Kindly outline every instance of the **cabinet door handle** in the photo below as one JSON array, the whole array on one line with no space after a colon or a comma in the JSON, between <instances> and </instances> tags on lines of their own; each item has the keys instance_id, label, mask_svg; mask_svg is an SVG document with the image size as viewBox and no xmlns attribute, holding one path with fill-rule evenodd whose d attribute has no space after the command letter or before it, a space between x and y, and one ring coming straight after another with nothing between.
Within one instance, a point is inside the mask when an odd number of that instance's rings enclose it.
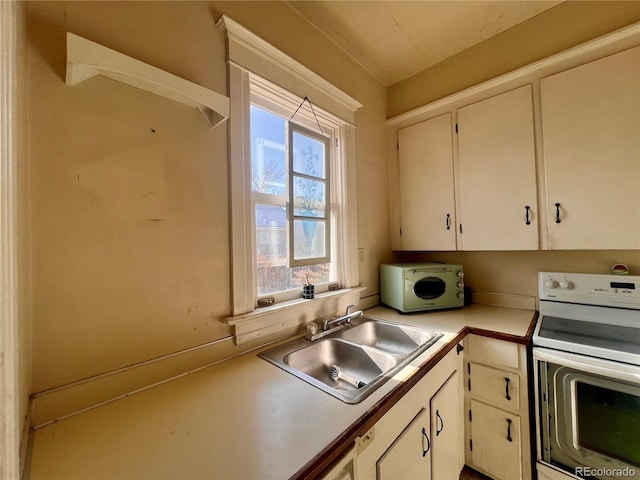
<instances>
[{"instance_id":1,"label":"cabinet door handle","mask_svg":"<svg viewBox=\"0 0 640 480\"><path fill-rule=\"evenodd\" d=\"M422 455L424 458L429 451L430 449L430 441L427 433L424 427L422 429L422 445L423 453ZM425 446L425 439L426 441L426 449Z\"/></svg>"},{"instance_id":2,"label":"cabinet door handle","mask_svg":"<svg viewBox=\"0 0 640 480\"><path fill-rule=\"evenodd\" d=\"M508 423L507 430L507 440L510 442L514 441L513 440L511 436L511 427L512 421L511 419L507 419L507 425Z\"/></svg>"},{"instance_id":3,"label":"cabinet door handle","mask_svg":"<svg viewBox=\"0 0 640 480\"><path fill-rule=\"evenodd\" d=\"M450 215L448 212L446 215L446 229L449 230L450 230L451 226L451 220Z\"/></svg>"},{"instance_id":4,"label":"cabinet door handle","mask_svg":"<svg viewBox=\"0 0 640 480\"><path fill-rule=\"evenodd\" d=\"M441 425L439 429L437 428L436 432L436 436L440 436L438 435L443 431L444 427L444 423L442 418L439 413L439 410L436 410L436 419L437 417L436 423L439 418Z\"/></svg>"},{"instance_id":5,"label":"cabinet door handle","mask_svg":"<svg viewBox=\"0 0 640 480\"><path fill-rule=\"evenodd\" d=\"M526 219L525 223L526 225L530 225L531 223L529 216L530 212L530 206L526 205L528 206L525 206L525 219Z\"/></svg>"},{"instance_id":6,"label":"cabinet door handle","mask_svg":"<svg viewBox=\"0 0 640 480\"><path fill-rule=\"evenodd\" d=\"M555 203L556 211L556 216L555 223L559 224L560 222L561 224L560 213L560 208L561 204L559 203Z\"/></svg>"},{"instance_id":7,"label":"cabinet door handle","mask_svg":"<svg viewBox=\"0 0 640 480\"><path fill-rule=\"evenodd\" d=\"M506 399L510 401L511 399L510 392L509 394L509 389L510 379L507 377L505 377L505 393Z\"/></svg>"}]
</instances>

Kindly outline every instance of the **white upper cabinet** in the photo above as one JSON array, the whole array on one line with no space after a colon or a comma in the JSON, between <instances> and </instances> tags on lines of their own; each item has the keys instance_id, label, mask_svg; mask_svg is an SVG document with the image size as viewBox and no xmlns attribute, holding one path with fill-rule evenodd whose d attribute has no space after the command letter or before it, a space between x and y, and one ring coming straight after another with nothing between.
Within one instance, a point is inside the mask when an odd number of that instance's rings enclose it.
<instances>
[{"instance_id":1,"label":"white upper cabinet","mask_svg":"<svg viewBox=\"0 0 640 480\"><path fill-rule=\"evenodd\" d=\"M456 250L454 179L453 160L452 113L442 115L399 130L398 139L400 202L402 233L401 238L403 250Z\"/></svg>"},{"instance_id":2,"label":"white upper cabinet","mask_svg":"<svg viewBox=\"0 0 640 480\"><path fill-rule=\"evenodd\" d=\"M640 249L640 47L636 47L543 79L541 83L542 124L547 194L549 245L551 249Z\"/></svg>"},{"instance_id":3,"label":"white upper cabinet","mask_svg":"<svg viewBox=\"0 0 640 480\"><path fill-rule=\"evenodd\" d=\"M459 191L459 202L458 216L460 237L459 250L536 250L539 245L538 236L535 147L532 96L531 84L521 87L458 109Z\"/></svg>"}]
</instances>

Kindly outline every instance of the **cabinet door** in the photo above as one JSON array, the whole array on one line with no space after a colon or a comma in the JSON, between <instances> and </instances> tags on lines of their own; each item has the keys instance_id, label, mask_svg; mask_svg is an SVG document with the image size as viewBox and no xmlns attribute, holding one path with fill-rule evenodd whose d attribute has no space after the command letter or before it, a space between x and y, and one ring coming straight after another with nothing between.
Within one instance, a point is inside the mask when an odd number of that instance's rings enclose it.
<instances>
[{"instance_id":1,"label":"cabinet door","mask_svg":"<svg viewBox=\"0 0 640 480\"><path fill-rule=\"evenodd\" d=\"M530 84L459 109L458 114L459 176L460 196L459 221L461 225L461 250L533 250L538 248L538 222L535 213L537 204L535 154L533 123L532 90Z\"/></svg>"},{"instance_id":2,"label":"cabinet door","mask_svg":"<svg viewBox=\"0 0 640 480\"><path fill-rule=\"evenodd\" d=\"M424 407L387 450L377 463L377 480L418 479L429 479L431 466L431 439L429 433L429 411Z\"/></svg>"},{"instance_id":3,"label":"cabinet door","mask_svg":"<svg viewBox=\"0 0 640 480\"><path fill-rule=\"evenodd\" d=\"M398 137L401 217L402 229L402 250L456 250L454 180L452 138L452 115L447 114L398 130Z\"/></svg>"},{"instance_id":4,"label":"cabinet door","mask_svg":"<svg viewBox=\"0 0 640 480\"><path fill-rule=\"evenodd\" d=\"M459 373L456 371L433 397L430 402L431 420L432 458L432 479L458 479L462 468L463 435L463 426L460 413L462 409L459 380Z\"/></svg>"},{"instance_id":5,"label":"cabinet door","mask_svg":"<svg viewBox=\"0 0 640 480\"><path fill-rule=\"evenodd\" d=\"M488 474L497 480L514 480L522 478L520 417L516 415L471 399L471 439L472 445L471 454L474 467Z\"/></svg>"},{"instance_id":6,"label":"cabinet door","mask_svg":"<svg viewBox=\"0 0 640 480\"><path fill-rule=\"evenodd\" d=\"M640 249L640 46L546 78L541 81L542 124L547 193L549 244L551 249Z\"/></svg>"}]
</instances>

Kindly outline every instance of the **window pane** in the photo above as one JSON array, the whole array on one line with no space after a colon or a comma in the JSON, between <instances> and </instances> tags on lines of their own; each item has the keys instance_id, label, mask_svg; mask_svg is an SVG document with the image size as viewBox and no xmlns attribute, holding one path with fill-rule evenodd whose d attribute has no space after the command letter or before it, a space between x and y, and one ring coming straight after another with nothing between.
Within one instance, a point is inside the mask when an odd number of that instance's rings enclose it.
<instances>
[{"instance_id":1,"label":"window pane","mask_svg":"<svg viewBox=\"0 0 640 480\"><path fill-rule=\"evenodd\" d=\"M256 204L255 212L256 220L257 294L261 296L292 289L301 289L308 276L309 282L316 284L330 281L331 272L330 263L303 267L290 268L288 260L287 216L285 208L276 206L261 204ZM323 226L317 230L324 230Z\"/></svg>"},{"instance_id":2,"label":"window pane","mask_svg":"<svg viewBox=\"0 0 640 480\"><path fill-rule=\"evenodd\" d=\"M286 173L287 169L286 144L286 119L283 118L252 105L250 112L251 134L252 182L252 191L277 195L286 195Z\"/></svg>"},{"instance_id":3,"label":"window pane","mask_svg":"<svg viewBox=\"0 0 640 480\"><path fill-rule=\"evenodd\" d=\"M313 220L294 220L294 260L300 260L318 258L322 258L326 256L326 250L325 221Z\"/></svg>"},{"instance_id":4,"label":"window pane","mask_svg":"<svg viewBox=\"0 0 640 480\"><path fill-rule=\"evenodd\" d=\"M293 168L294 172L308 175L324 179L325 177L325 143L304 135L298 132L293 132Z\"/></svg>"},{"instance_id":5,"label":"window pane","mask_svg":"<svg viewBox=\"0 0 640 480\"><path fill-rule=\"evenodd\" d=\"M286 209L282 207L262 204L256 204L255 210L256 222L256 250L257 272L258 295L263 295L269 293L288 289L290 285L287 248L288 244L287 228L288 224Z\"/></svg>"},{"instance_id":6,"label":"window pane","mask_svg":"<svg viewBox=\"0 0 640 480\"><path fill-rule=\"evenodd\" d=\"M293 181L294 197L294 209L293 213L295 216L316 217L324 218L325 214L325 183L304 178L298 177L294 177Z\"/></svg>"}]
</instances>

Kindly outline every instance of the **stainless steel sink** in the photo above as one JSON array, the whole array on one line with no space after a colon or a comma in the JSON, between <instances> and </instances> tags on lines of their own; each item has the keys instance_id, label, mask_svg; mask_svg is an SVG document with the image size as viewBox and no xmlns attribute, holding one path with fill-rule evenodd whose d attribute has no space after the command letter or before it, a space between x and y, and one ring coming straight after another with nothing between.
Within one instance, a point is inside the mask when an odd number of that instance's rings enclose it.
<instances>
[{"instance_id":1,"label":"stainless steel sink","mask_svg":"<svg viewBox=\"0 0 640 480\"><path fill-rule=\"evenodd\" d=\"M340 337L346 340L359 344L368 346L394 354L401 355L409 355L417 349L431 341L437 335L439 339L443 334L404 325L388 323L380 321L366 321L362 323L340 332Z\"/></svg>"},{"instance_id":2,"label":"stainless steel sink","mask_svg":"<svg viewBox=\"0 0 640 480\"><path fill-rule=\"evenodd\" d=\"M297 339L259 354L259 356L312 385L347 403L359 403L372 393L400 370L441 338L442 333L365 317L353 320L352 325L318 340L311 342L303 338ZM346 381L331 378L329 372L333 365L339 366L341 371L365 384L359 388Z\"/></svg>"}]
</instances>

